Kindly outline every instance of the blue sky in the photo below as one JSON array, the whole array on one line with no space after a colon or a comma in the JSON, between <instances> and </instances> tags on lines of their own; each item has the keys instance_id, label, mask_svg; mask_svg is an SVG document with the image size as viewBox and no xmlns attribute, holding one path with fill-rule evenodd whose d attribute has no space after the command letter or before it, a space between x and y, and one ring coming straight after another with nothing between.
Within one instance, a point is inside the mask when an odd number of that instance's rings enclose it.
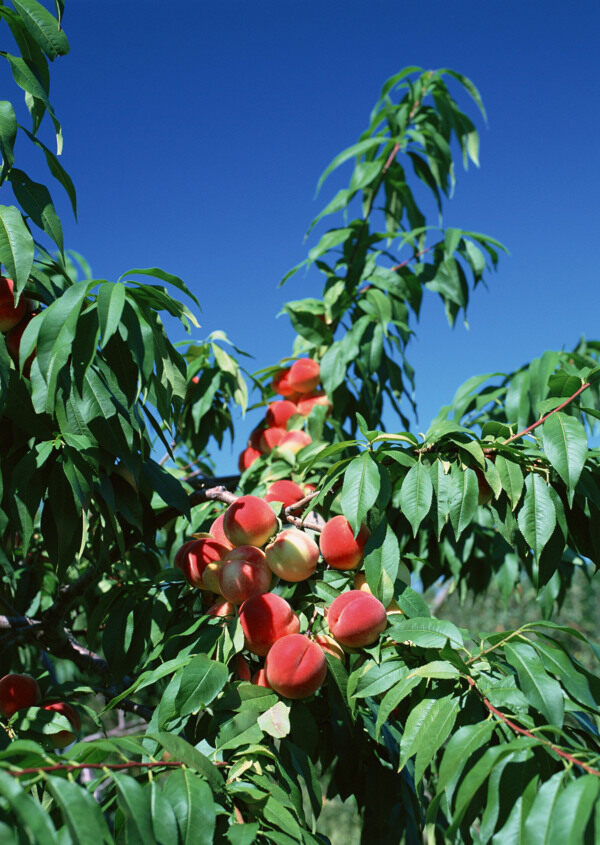
<instances>
[{"instance_id":1,"label":"blue sky","mask_svg":"<svg viewBox=\"0 0 600 845\"><path fill-rule=\"evenodd\" d=\"M67 245L85 254L98 278L114 279L129 267L158 265L183 277L202 303L200 337L223 328L237 345L254 355L254 370L290 354L293 332L286 318L274 319L284 301L318 293L319 276L299 274L278 290L280 276L305 256L304 231L338 186L334 179L314 201L316 179L335 154L358 139L383 81L404 66L449 67L468 75L481 91L488 114L488 126L481 123L481 168L461 172L443 223L490 234L505 243L511 252L473 297L468 328L449 329L437 297L428 296L408 358L416 369L421 430L470 374L511 370L549 348L571 347L580 335L599 338L600 295L597 286L600 109L598 103L599 3L441 1L411 3L376 0L308 0L192 2L145 0L68 0L64 22L72 53L52 66L52 97L65 133L63 161L78 190L79 222L75 223L58 186L51 188L63 220ZM253 413L233 449L226 447L218 468L226 472L234 468L244 435L259 417ZM5 75L5 98L19 97ZM49 184L41 164L31 175Z\"/></svg>"}]
</instances>

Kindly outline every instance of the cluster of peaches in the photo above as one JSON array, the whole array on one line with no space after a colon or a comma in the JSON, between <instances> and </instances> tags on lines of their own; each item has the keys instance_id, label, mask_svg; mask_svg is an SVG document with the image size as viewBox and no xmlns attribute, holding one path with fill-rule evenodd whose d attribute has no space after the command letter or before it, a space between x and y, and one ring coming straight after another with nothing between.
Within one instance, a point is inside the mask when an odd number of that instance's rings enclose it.
<instances>
[{"instance_id":1,"label":"cluster of peaches","mask_svg":"<svg viewBox=\"0 0 600 845\"><path fill-rule=\"evenodd\" d=\"M247 469L262 455L269 454L276 446L295 453L312 442L310 437L306 432L297 429L287 430L288 423L294 416L307 417L316 404L330 406L331 404L326 394L317 388L320 380L320 365L312 358L303 358L296 361L289 367L279 371L273 381L272 386L275 392L285 398L283 400L272 402L268 407L264 421L252 432L247 447L240 455L238 465L241 472Z\"/></svg>"},{"instance_id":2,"label":"cluster of peaches","mask_svg":"<svg viewBox=\"0 0 600 845\"><path fill-rule=\"evenodd\" d=\"M28 674L20 674L10 673L0 679L0 714L8 719L18 711L38 705L42 697L40 688L36 680ZM60 730L50 734L50 739L54 748L63 748L70 744L76 739L76 734L81 730L81 720L77 711L66 702L53 700L39 706L46 711L58 713L66 718L74 730Z\"/></svg>"},{"instance_id":3,"label":"cluster of peaches","mask_svg":"<svg viewBox=\"0 0 600 845\"><path fill-rule=\"evenodd\" d=\"M28 324L33 317L35 305L34 301L22 295L16 307L14 301L14 284L12 279L0 275L0 332L4 333L6 346L9 353L18 367L19 349L22 336ZM24 374L28 377L33 357L33 353L24 366Z\"/></svg>"},{"instance_id":4,"label":"cluster of peaches","mask_svg":"<svg viewBox=\"0 0 600 845\"><path fill-rule=\"evenodd\" d=\"M259 658L265 658L263 666L253 660L253 669L242 655L237 654L235 669L239 678L270 688L290 699L304 698L314 693L324 682L326 674L325 652L344 660L344 648L360 648L374 643L387 625L386 608L369 590L362 573L355 574L355 589L339 594L324 611L329 633L300 634L301 621L287 600L270 590L275 579L293 583L312 577L321 556L326 565L335 570L355 570L360 566L369 532L364 526L355 537L345 516L335 516L326 523L320 535L319 544L305 531L291 526L278 531L278 520L269 502L281 501L286 508L300 501L306 494L294 481L283 480L272 483L264 498L247 494L235 500L210 526L209 533L184 543L176 554L174 562L192 586L218 595L206 613L217 617L239 616L247 651Z\"/></svg>"}]
</instances>

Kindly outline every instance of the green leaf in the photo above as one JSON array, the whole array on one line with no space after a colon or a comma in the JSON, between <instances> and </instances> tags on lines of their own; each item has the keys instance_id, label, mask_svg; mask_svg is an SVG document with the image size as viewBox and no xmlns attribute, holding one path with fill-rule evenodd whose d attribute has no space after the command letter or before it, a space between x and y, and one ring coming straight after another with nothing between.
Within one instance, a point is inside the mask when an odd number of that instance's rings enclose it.
<instances>
[{"instance_id":1,"label":"green leaf","mask_svg":"<svg viewBox=\"0 0 600 845\"><path fill-rule=\"evenodd\" d=\"M97 298L97 306L101 335L101 348L103 348L118 328L125 303L126 293L126 289L124 285L120 283L115 284L108 282L103 282L99 288Z\"/></svg>"},{"instance_id":2,"label":"green leaf","mask_svg":"<svg viewBox=\"0 0 600 845\"><path fill-rule=\"evenodd\" d=\"M543 714L549 724L561 727L564 713L564 697L560 684L546 673L542 661L532 646L525 643L512 642L505 645L505 652L507 660L517 671L520 687L533 707Z\"/></svg>"},{"instance_id":3,"label":"green leaf","mask_svg":"<svg viewBox=\"0 0 600 845\"><path fill-rule=\"evenodd\" d=\"M586 432L581 422L574 417L561 412L555 412L544 422L542 429L543 447L548 459L567 487L569 492L569 504L572 504L575 489L588 454L588 444Z\"/></svg>"},{"instance_id":4,"label":"green leaf","mask_svg":"<svg viewBox=\"0 0 600 845\"><path fill-rule=\"evenodd\" d=\"M156 267L150 268L136 268L128 270L119 277L118 282L122 281L126 276L135 275L143 275L157 278L169 284L185 293L199 308L200 303L181 278Z\"/></svg>"},{"instance_id":5,"label":"green leaf","mask_svg":"<svg viewBox=\"0 0 600 845\"><path fill-rule=\"evenodd\" d=\"M423 618L415 617L415 618L394 622L391 628L386 633L391 637L402 642L409 641L420 647L442 649L448 641L456 648L464 645L462 636L458 628L448 620L441 620L433 618Z\"/></svg>"},{"instance_id":6,"label":"green leaf","mask_svg":"<svg viewBox=\"0 0 600 845\"><path fill-rule=\"evenodd\" d=\"M72 180L59 161L56 155L50 150L34 135L24 127L19 127L24 131L32 142L43 151L49 170L54 177L64 188L69 198L75 217L77 217L77 213L76 192ZM70 251L69 252L79 258L77 253Z\"/></svg>"},{"instance_id":7,"label":"green leaf","mask_svg":"<svg viewBox=\"0 0 600 845\"><path fill-rule=\"evenodd\" d=\"M186 769L178 769L167 778L163 788L163 794L169 801L174 811L179 830L181 845L213 845L216 821L216 810L211 790L208 784L199 776Z\"/></svg>"},{"instance_id":8,"label":"green leaf","mask_svg":"<svg viewBox=\"0 0 600 845\"><path fill-rule=\"evenodd\" d=\"M438 540L450 514L453 485L451 475L446 472L442 461L438 459L431 466L430 473L436 498L437 520L437 534Z\"/></svg>"},{"instance_id":9,"label":"green leaf","mask_svg":"<svg viewBox=\"0 0 600 845\"><path fill-rule=\"evenodd\" d=\"M566 843L578 843L584 841L584 833L598 797L600 781L595 775L586 774L569 783L559 795L554 807L548 828L548 832L545 842L549 845L566 845Z\"/></svg>"},{"instance_id":10,"label":"green leaf","mask_svg":"<svg viewBox=\"0 0 600 845\"><path fill-rule=\"evenodd\" d=\"M400 769L404 767L410 758L416 754L414 779L419 783L427 767L431 762L436 753L448 737L458 714L459 701L453 694L439 698L425 698L412 710L408 716L401 742Z\"/></svg>"},{"instance_id":11,"label":"green leaf","mask_svg":"<svg viewBox=\"0 0 600 845\"><path fill-rule=\"evenodd\" d=\"M375 136L361 141L348 148L340 153L332 160L319 179L316 190L315 196L318 194L323 183L329 174L335 169L350 158L357 157L369 150L387 143L389 139L384 136Z\"/></svg>"},{"instance_id":12,"label":"green leaf","mask_svg":"<svg viewBox=\"0 0 600 845\"><path fill-rule=\"evenodd\" d=\"M422 679L414 675L410 677L406 676L385 694L379 706L378 711L376 725L376 738L378 739L380 734L381 728L388 720L391 714L413 689L420 684Z\"/></svg>"},{"instance_id":13,"label":"green leaf","mask_svg":"<svg viewBox=\"0 0 600 845\"><path fill-rule=\"evenodd\" d=\"M526 836L527 845L547 845L549 830L555 806L559 796L562 783L565 776L565 771L558 771L551 778L541 785L526 819L524 830ZM569 841L565 840L563 845Z\"/></svg>"},{"instance_id":14,"label":"green leaf","mask_svg":"<svg viewBox=\"0 0 600 845\"><path fill-rule=\"evenodd\" d=\"M17 133L17 123L16 118L12 104L8 101L0 101L0 150L3 160L2 179L6 174L7 170L11 167L14 161L14 145Z\"/></svg>"},{"instance_id":15,"label":"green leaf","mask_svg":"<svg viewBox=\"0 0 600 845\"><path fill-rule=\"evenodd\" d=\"M58 838L50 817L42 806L25 792L17 779L4 771L0 771L0 794L6 801L18 820L20 830L25 834L30 834L31 841L52 845L58 845Z\"/></svg>"},{"instance_id":16,"label":"green leaf","mask_svg":"<svg viewBox=\"0 0 600 845\"><path fill-rule=\"evenodd\" d=\"M364 557L364 569L368 585L374 595L387 607L394 597L394 585L398 573L400 558L398 540L391 526L384 519L373 534L372 533L366 543Z\"/></svg>"},{"instance_id":17,"label":"green leaf","mask_svg":"<svg viewBox=\"0 0 600 845\"><path fill-rule=\"evenodd\" d=\"M118 804L127 822L128 828L140 843L148 843L153 841L153 832L150 808L149 797L141 785L131 777L114 771L111 776L117 788Z\"/></svg>"},{"instance_id":18,"label":"green leaf","mask_svg":"<svg viewBox=\"0 0 600 845\"><path fill-rule=\"evenodd\" d=\"M215 765L203 754L181 737L173 733L159 732L153 737L167 750L173 759L181 761L188 768L201 774L209 783L213 792L219 792L223 790L224 784L221 774Z\"/></svg>"},{"instance_id":19,"label":"green leaf","mask_svg":"<svg viewBox=\"0 0 600 845\"><path fill-rule=\"evenodd\" d=\"M14 280L17 292L21 292L27 283L33 264L34 252L34 242L19 210L13 206L0 206L0 261L6 269L8 276Z\"/></svg>"},{"instance_id":20,"label":"green leaf","mask_svg":"<svg viewBox=\"0 0 600 845\"><path fill-rule=\"evenodd\" d=\"M577 701L595 711L599 711L599 703L593 695L586 673L579 671L570 658L567 652L557 643L552 640L546 640L539 637L533 644L541 658L546 670L557 677L570 695Z\"/></svg>"},{"instance_id":21,"label":"green leaf","mask_svg":"<svg viewBox=\"0 0 600 845\"><path fill-rule=\"evenodd\" d=\"M36 0L13 0L13 5L19 13L28 32L46 54L51 61L60 55L66 55L69 51L69 45L66 35L59 25L58 21Z\"/></svg>"},{"instance_id":22,"label":"green leaf","mask_svg":"<svg viewBox=\"0 0 600 845\"><path fill-rule=\"evenodd\" d=\"M156 780L147 783L146 790L150 792L150 808L154 833L155 837L157 843L166 843L178 841L179 835L177 822L174 811L168 800L164 795Z\"/></svg>"},{"instance_id":23,"label":"green leaf","mask_svg":"<svg viewBox=\"0 0 600 845\"><path fill-rule=\"evenodd\" d=\"M524 483L522 471L519 465L499 454L496 458L495 464L502 486L506 493L511 504L511 509L514 511L520 499L522 492Z\"/></svg>"},{"instance_id":24,"label":"green leaf","mask_svg":"<svg viewBox=\"0 0 600 845\"><path fill-rule=\"evenodd\" d=\"M449 802L463 769L472 754L483 745L488 743L495 726L492 721L484 721L473 724L463 726L453 735L449 741L440 765L437 786L438 795L445 789L448 794Z\"/></svg>"},{"instance_id":25,"label":"green leaf","mask_svg":"<svg viewBox=\"0 0 600 845\"><path fill-rule=\"evenodd\" d=\"M309 264L313 263L319 257L343 242L352 234L353 229L348 228L330 230L322 236L318 244L309 251L307 260Z\"/></svg>"},{"instance_id":26,"label":"green leaf","mask_svg":"<svg viewBox=\"0 0 600 845\"><path fill-rule=\"evenodd\" d=\"M290 706L282 701L279 701L256 718L260 728L267 734L277 739L282 739L290 733Z\"/></svg>"},{"instance_id":27,"label":"green leaf","mask_svg":"<svg viewBox=\"0 0 600 845\"><path fill-rule=\"evenodd\" d=\"M226 834L230 845L252 845L256 842L259 829L259 824L255 822L241 824L235 823L230 826Z\"/></svg>"},{"instance_id":28,"label":"green leaf","mask_svg":"<svg viewBox=\"0 0 600 845\"><path fill-rule=\"evenodd\" d=\"M377 499L380 487L380 476L378 467L367 450L351 461L346 469L344 479L341 496L341 508L344 515L348 520L356 536L367 515Z\"/></svg>"},{"instance_id":29,"label":"green leaf","mask_svg":"<svg viewBox=\"0 0 600 845\"><path fill-rule=\"evenodd\" d=\"M526 491L523 503L518 514L518 522L519 528L525 540L533 551L537 560L552 534L556 523L556 511L546 483L537 473L529 473L525 482Z\"/></svg>"},{"instance_id":30,"label":"green leaf","mask_svg":"<svg viewBox=\"0 0 600 845\"><path fill-rule=\"evenodd\" d=\"M62 813L73 840L82 845L97 845L101 842L109 843L111 839L110 833L99 804L85 788L65 778L54 776L46 776L47 785Z\"/></svg>"},{"instance_id":31,"label":"green leaf","mask_svg":"<svg viewBox=\"0 0 600 845\"><path fill-rule=\"evenodd\" d=\"M189 500L182 483L156 462L152 460L148 460L142 466L142 471L152 488L166 504L174 508L189 519L190 517Z\"/></svg>"},{"instance_id":32,"label":"green leaf","mask_svg":"<svg viewBox=\"0 0 600 845\"><path fill-rule=\"evenodd\" d=\"M183 670L179 689L176 700L176 708L181 715L185 715L196 712L210 704L226 684L229 672L225 665L209 658L203 654L198 654Z\"/></svg>"},{"instance_id":33,"label":"green leaf","mask_svg":"<svg viewBox=\"0 0 600 845\"><path fill-rule=\"evenodd\" d=\"M421 523L428 513L431 506L433 491L433 486L428 471L421 463L417 463L409 470L404 479L400 491L400 507L404 515L410 523L415 537Z\"/></svg>"},{"instance_id":34,"label":"green leaf","mask_svg":"<svg viewBox=\"0 0 600 845\"><path fill-rule=\"evenodd\" d=\"M32 181L23 171L13 168L10 173L9 179L15 196L24 212L30 217L32 221L48 235L57 246L62 253L64 249L63 233L61 223L48 190L45 185Z\"/></svg>"},{"instance_id":35,"label":"green leaf","mask_svg":"<svg viewBox=\"0 0 600 845\"><path fill-rule=\"evenodd\" d=\"M351 690L355 683L356 688L352 695L357 698L363 698L378 695L386 691L400 680L406 673L406 666L402 661L392 660L379 664L368 662L364 664L350 676L348 685Z\"/></svg>"},{"instance_id":36,"label":"green leaf","mask_svg":"<svg viewBox=\"0 0 600 845\"><path fill-rule=\"evenodd\" d=\"M451 469L452 491L450 507L450 519L457 539L471 522L477 510L478 504L479 486L476 474L472 469L468 468L464 470L454 464Z\"/></svg>"}]
</instances>

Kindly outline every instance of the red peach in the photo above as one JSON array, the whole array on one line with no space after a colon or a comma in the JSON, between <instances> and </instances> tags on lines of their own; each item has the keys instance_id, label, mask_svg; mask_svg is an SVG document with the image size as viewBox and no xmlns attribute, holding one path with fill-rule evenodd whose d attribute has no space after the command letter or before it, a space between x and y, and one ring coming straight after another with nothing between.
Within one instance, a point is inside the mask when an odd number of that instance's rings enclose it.
<instances>
[{"instance_id":1,"label":"red peach","mask_svg":"<svg viewBox=\"0 0 600 845\"><path fill-rule=\"evenodd\" d=\"M240 497L230 505L225 512L223 524L224 531L229 541L235 546L247 544L257 546L263 545L277 529L277 519L269 504L257 496L245 495Z\"/></svg>"},{"instance_id":2,"label":"red peach","mask_svg":"<svg viewBox=\"0 0 600 845\"><path fill-rule=\"evenodd\" d=\"M340 515L329 520L325 525L321 534L319 543L322 556L326 562L331 568L341 570L350 570L358 567L362 559L365 545L370 534L366 526L362 525L356 538L354 538L350 524L344 516Z\"/></svg>"},{"instance_id":3,"label":"red peach","mask_svg":"<svg viewBox=\"0 0 600 845\"><path fill-rule=\"evenodd\" d=\"M329 654L344 662L345 660L345 653L339 643L334 638L322 633L321 633L314 636L314 640L324 652Z\"/></svg>"},{"instance_id":4,"label":"red peach","mask_svg":"<svg viewBox=\"0 0 600 845\"><path fill-rule=\"evenodd\" d=\"M324 392L313 392L304 396L299 401L298 399L297 408L299 413L304 416L308 416L312 410L317 405L324 405L331 409L332 407L332 403Z\"/></svg>"},{"instance_id":5,"label":"red peach","mask_svg":"<svg viewBox=\"0 0 600 845\"><path fill-rule=\"evenodd\" d=\"M63 748L75 741L76 735L81 729L81 720L79 714L72 706L65 702L57 701L43 705L43 709L49 711L56 712L67 718L76 733L68 730L60 730L56 733L48 736L54 748Z\"/></svg>"},{"instance_id":6,"label":"red peach","mask_svg":"<svg viewBox=\"0 0 600 845\"><path fill-rule=\"evenodd\" d=\"M197 539L192 539L185 542L178 550L175 555L173 562L173 566L180 569L183 569L183 561L187 552L197 541Z\"/></svg>"},{"instance_id":7,"label":"red peach","mask_svg":"<svg viewBox=\"0 0 600 845\"><path fill-rule=\"evenodd\" d=\"M265 670L266 669L262 668L255 672L255 673L252 677L252 684L258 685L267 688L271 688L267 680Z\"/></svg>"},{"instance_id":8,"label":"red peach","mask_svg":"<svg viewBox=\"0 0 600 845\"><path fill-rule=\"evenodd\" d=\"M288 400L282 400L269 403L266 414L266 422L269 427L281 427L285 428L289 419L299 411L296 404Z\"/></svg>"},{"instance_id":9,"label":"red peach","mask_svg":"<svg viewBox=\"0 0 600 845\"><path fill-rule=\"evenodd\" d=\"M332 602L327 612L327 619L330 632L341 645L352 647L361 647L374 643L387 624L386 610L383 604L371 594L358 590L351 590L340 595Z\"/></svg>"},{"instance_id":10,"label":"red peach","mask_svg":"<svg viewBox=\"0 0 600 845\"><path fill-rule=\"evenodd\" d=\"M279 443L279 447L295 454L312 442L312 438L305 432L300 430L293 430L286 433Z\"/></svg>"},{"instance_id":11,"label":"red peach","mask_svg":"<svg viewBox=\"0 0 600 845\"><path fill-rule=\"evenodd\" d=\"M238 461L238 468L240 472L244 472L247 469L259 458L260 458L262 453L258 450L250 446L249 446L241 452Z\"/></svg>"},{"instance_id":12,"label":"red peach","mask_svg":"<svg viewBox=\"0 0 600 845\"><path fill-rule=\"evenodd\" d=\"M224 532L223 527L224 516L225 512L220 513L212 523L209 529L209 533L216 541L230 549L234 548L227 538Z\"/></svg>"},{"instance_id":13,"label":"red peach","mask_svg":"<svg viewBox=\"0 0 600 845\"><path fill-rule=\"evenodd\" d=\"M296 360L291 366L288 377L288 382L291 390L304 394L310 393L316 389L320 379L320 366L316 360L309 358Z\"/></svg>"},{"instance_id":14,"label":"red peach","mask_svg":"<svg viewBox=\"0 0 600 845\"><path fill-rule=\"evenodd\" d=\"M252 431L248 441L248 446L249 446L256 450L260 450L260 439L264 430L265 426L262 424L256 428Z\"/></svg>"},{"instance_id":15,"label":"red peach","mask_svg":"<svg viewBox=\"0 0 600 845\"><path fill-rule=\"evenodd\" d=\"M19 305L15 306L14 301L14 284L12 279L0 275L0 332L7 332L18 324L25 316L27 312L27 304L28 300L22 295L19 301Z\"/></svg>"},{"instance_id":16,"label":"red peach","mask_svg":"<svg viewBox=\"0 0 600 845\"><path fill-rule=\"evenodd\" d=\"M282 440L287 435L287 430L282 427L271 427L263 430L262 434L261 434L259 446L261 453L266 454L270 453Z\"/></svg>"},{"instance_id":17,"label":"red peach","mask_svg":"<svg viewBox=\"0 0 600 845\"><path fill-rule=\"evenodd\" d=\"M214 603L206 610L206 614L215 617L220 618L234 616L235 614L235 605L223 598L218 600Z\"/></svg>"},{"instance_id":18,"label":"red peach","mask_svg":"<svg viewBox=\"0 0 600 845\"><path fill-rule=\"evenodd\" d=\"M204 573L208 565L222 560L229 550L228 546L222 545L213 538L209 536L197 540L185 550L180 559L179 565L183 572L186 579L191 585L201 589L207 588L203 580Z\"/></svg>"},{"instance_id":19,"label":"red peach","mask_svg":"<svg viewBox=\"0 0 600 845\"><path fill-rule=\"evenodd\" d=\"M240 621L245 638L246 649L259 656L265 656L276 640L285 635L298 632L300 628L300 621L287 601L274 593L264 593L251 598L242 604L239 610Z\"/></svg>"},{"instance_id":20,"label":"red peach","mask_svg":"<svg viewBox=\"0 0 600 845\"><path fill-rule=\"evenodd\" d=\"M239 680L251 682L251 671L248 663L241 654L236 654L235 659L234 657L235 674Z\"/></svg>"},{"instance_id":21,"label":"red peach","mask_svg":"<svg viewBox=\"0 0 600 845\"><path fill-rule=\"evenodd\" d=\"M264 497L264 501L269 502L277 501L283 503L284 508L288 507L303 499L306 495L301 487L293 481L284 479L272 483L268 488Z\"/></svg>"},{"instance_id":22,"label":"red peach","mask_svg":"<svg viewBox=\"0 0 600 845\"><path fill-rule=\"evenodd\" d=\"M304 635L297 633L287 635L277 640L267 654L265 664L265 670L266 678L271 688L288 698L295 699L304 698L313 694L324 682L327 672L327 665L324 653L317 644Z\"/></svg>"},{"instance_id":23,"label":"red peach","mask_svg":"<svg viewBox=\"0 0 600 845\"><path fill-rule=\"evenodd\" d=\"M272 385L274 392L279 394L285 397L289 397L297 392L296 388L292 387L289 382L290 367L278 371L272 381Z\"/></svg>"},{"instance_id":24,"label":"red peach","mask_svg":"<svg viewBox=\"0 0 600 845\"><path fill-rule=\"evenodd\" d=\"M235 549L226 556L218 574L221 593L226 599L236 605L240 604L253 596L267 592L271 584L272 574L265 561L265 554L260 550L253 547L246 546L238 548L253 550L249 555L235 556L239 549ZM260 554L260 559L254 553Z\"/></svg>"},{"instance_id":25,"label":"red peach","mask_svg":"<svg viewBox=\"0 0 600 845\"><path fill-rule=\"evenodd\" d=\"M305 580L313 574L316 568L319 556L319 549L316 543L304 532L296 528L288 528L281 531L266 548L266 562L272 572L279 577L287 581L294 582Z\"/></svg>"},{"instance_id":26,"label":"red peach","mask_svg":"<svg viewBox=\"0 0 600 845\"><path fill-rule=\"evenodd\" d=\"M34 705L40 700L41 694L40 689L36 680L28 674L21 674L11 673L4 676L0 679L0 712L4 717L9 718L16 712Z\"/></svg>"}]
</instances>

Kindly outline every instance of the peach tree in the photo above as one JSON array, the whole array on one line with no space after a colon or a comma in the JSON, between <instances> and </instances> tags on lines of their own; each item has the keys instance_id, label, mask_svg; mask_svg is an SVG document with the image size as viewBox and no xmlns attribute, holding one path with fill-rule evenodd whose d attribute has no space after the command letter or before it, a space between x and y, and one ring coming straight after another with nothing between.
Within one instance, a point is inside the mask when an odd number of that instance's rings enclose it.
<instances>
[{"instance_id":1,"label":"peach tree","mask_svg":"<svg viewBox=\"0 0 600 845\"><path fill-rule=\"evenodd\" d=\"M318 826L325 796L356 797L365 842L585 842L600 836L600 678L590 669L599 653L580 631L552 622L578 570L592 574L600 559L600 476L597 450L588 443L599 412L599 343L582 341L570 351L550 350L513 373L472 376L421 435L412 430L414 373L406 354L424 296L438 295L451 325L467 309L471 293L496 266L502 246L491 237L439 223L455 179L455 158L479 163L475 121L455 98L484 112L474 84L454 71L407 68L386 82L359 140L336 157L320 179L345 166L350 179L309 226L320 232L302 265L322 276L322 297L290 300L284 308L298 336L271 367L249 376L239 351L221 331L197 338L196 300L181 278L155 267L128 269L118 280L95 279L82 256L67 250L49 187L15 165L15 142L29 143L76 211L76 191L60 160L62 129L49 97L49 63L69 53L60 0L50 10L35 0L0 3L8 51L2 52L25 103L0 102L1 182L9 204L0 206L0 533L0 832L3 842L317 843L328 841ZM423 590L451 585L465 599L497 586L505 599L525 581L534 586L544 619L490 632L458 627L428 605ZM250 383L256 425L235 476L218 475L218 449L233 431L236 409L246 411ZM181 347L168 339L163 315L179 320L192 339ZM589 650L589 666L573 657L574 641Z\"/></svg>"}]
</instances>

